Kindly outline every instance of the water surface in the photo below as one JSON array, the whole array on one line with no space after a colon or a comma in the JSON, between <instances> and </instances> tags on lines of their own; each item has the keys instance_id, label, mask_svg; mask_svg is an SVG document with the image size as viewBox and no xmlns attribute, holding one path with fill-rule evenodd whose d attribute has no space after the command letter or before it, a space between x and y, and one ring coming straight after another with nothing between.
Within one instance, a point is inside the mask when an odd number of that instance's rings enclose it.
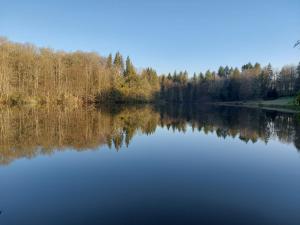
<instances>
[{"instance_id":1,"label":"water surface","mask_svg":"<svg viewBox=\"0 0 300 225\"><path fill-rule=\"evenodd\" d=\"M151 106L109 107L73 109L51 108L29 109L1 109L0 114L0 224L8 225L23 224L38 225L77 224L241 224L245 225L261 224L265 225L272 224L284 225L300 224L300 159L300 116L296 114L256 109L221 107L187 106L176 105L164 107Z\"/></svg>"}]
</instances>

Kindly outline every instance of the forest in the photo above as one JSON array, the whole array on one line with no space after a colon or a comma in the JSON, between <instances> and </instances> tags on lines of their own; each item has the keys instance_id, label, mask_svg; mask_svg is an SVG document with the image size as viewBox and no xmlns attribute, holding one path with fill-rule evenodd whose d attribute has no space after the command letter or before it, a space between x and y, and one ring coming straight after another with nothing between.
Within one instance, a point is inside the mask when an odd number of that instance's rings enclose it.
<instances>
[{"instance_id":1,"label":"forest","mask_svg":"<svg viewBox=\"0 0 300 225\"><path fill-rule=\"evenodd\" d=\"M84 104L105 103L120 103L133 102L137 103L154 102L165 102L188 103L215 101L238 101L258 99L273 99L284 96L295 96L300 89L300 66L287 65L276 71L271 65L263 66L258 63L247 63L240 68L225 66L220 66L218 70L195 73L190 77L187 71L182 71L158 75L154 68L148 68L138 71L128 56L125 61L123 57L118 51L116 54L103 57L94 52L84 52L80 51L72 52L57 51L47 48L40 48L30 44L14 43L5 38L0 38L0 102L7 105L34 104L68 104L76 106Z\"/></svg>"}]
</instances>

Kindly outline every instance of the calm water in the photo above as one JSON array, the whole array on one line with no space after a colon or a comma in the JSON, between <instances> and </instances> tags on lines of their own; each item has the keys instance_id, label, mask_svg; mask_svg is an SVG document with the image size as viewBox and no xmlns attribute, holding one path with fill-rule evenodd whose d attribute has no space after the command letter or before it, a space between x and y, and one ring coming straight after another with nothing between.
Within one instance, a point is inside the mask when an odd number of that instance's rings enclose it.
<instances>
[{"instance_id":1,"label":"calm water","mask_svg":"<svg viewBox=\"0 0 300 225\"><path fill-rule=\"evenodd\" d=\"M107 108L92 109L88 108L75 110L50 108L32 109L1 109L0 114L0 224L7 225L23 224L27 225L94 224L137 224L198 224L263 225L276 224L281 225L300 224L300 143L300 116L296 114L243 108L213 107L196 107L172 106L166 107L141 106L137 107Z\"/></svg>"}]
</instances>

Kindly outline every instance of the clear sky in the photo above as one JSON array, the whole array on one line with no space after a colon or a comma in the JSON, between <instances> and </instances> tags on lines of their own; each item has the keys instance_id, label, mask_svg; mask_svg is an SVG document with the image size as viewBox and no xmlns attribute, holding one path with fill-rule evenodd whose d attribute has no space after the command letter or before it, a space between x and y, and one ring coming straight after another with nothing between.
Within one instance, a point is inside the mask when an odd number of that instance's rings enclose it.
<instances>
[{"instance_id":1,"label":"clear sky","mask_svg":"<svg viewBox=\"0 0 300 225\"><path fill-rule=\"evenodd\" d=\"M120 51L123 55L129 55L138 68L150 66L156 69L161 73L177 70L184 70L200 72L209 69L216 69L220 65L240 66L250 61L265 64L271 62L276 68L286 64L297 64L300 60L300 50L292 47L296 40L300 39L300 0L226 0L206 0L202 1L182 0L152 0L146 1L138 0L108 1L94 0L76 1L50 0L46 1L25 0L21 1L7 0L0 0L0 35L18 42L29 42L44 47L49 47L59 50L73 51L74 50L95 51L104 56L112 52Z\"/></svg>"}]
</instances>

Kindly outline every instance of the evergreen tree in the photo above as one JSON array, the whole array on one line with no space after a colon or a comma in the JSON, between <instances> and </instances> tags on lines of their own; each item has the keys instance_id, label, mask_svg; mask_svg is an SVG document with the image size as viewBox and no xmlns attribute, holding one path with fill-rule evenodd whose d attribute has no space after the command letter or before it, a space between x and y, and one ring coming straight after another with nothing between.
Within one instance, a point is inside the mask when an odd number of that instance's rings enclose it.
<instances>
[{"instance_id":1,"label":"evergreen tree","mask_svg":"<svg viewBox=\"0 0 300 225\"><path fill-rule=\"evenodd\" d=\"M275 87L275 75L273 71L272 65L269 63L267 67L268 80L267 89L274 89Z\"/></svg>"},{"instance_id":2,"label":"evergreen tree","mask_svg":"<svg viewBox=\"0 0 300 225\"><path fill-rule=\"evenodd\" d=\"M238 100L240 100L240 94L239 96L240 86L240 72L238 68L235 68L233 72L231 78L230 76L230 81L228 85L228 94L229 100L233 101Z\"/></svg>"},{"instance_id":3,"label":"evergreen tree","mask_svg":"<svg viewBox=\"0 0 300 225\"><path fill-rule=\"evenodd\" d=\"M266 69L267 69L267 72L270 78L271 77L273 76L273 72L272 65L269 63Z\"/></svg>"},{"instance_id":4,"label":"evergreen tree","mask_svg":"<svg viewBox=\"0 0 300 225\"><path fill-rule=\"evenodd\" d=\"M126 68L124 72L124 77L130 78L135 76L136 74L135 68L134 67L131 61L129 55L126 60Z\"/></svg>"},{"instance_id":5,"label":"evergreen tree","mask_svg":"<svg viewBox=\"0 0 300 225\"><path fill-rule=\"evenodd\" d=\"M201 83L204 79L204 76L202 72L200 72L199 75L198 79Z\"/></svg>"},{"instance_id":6,"label":"evergreen tree","mask_svg":"<svg viewBox=\"0 0 300 225\"><path fill-rule=\"evenodd\" d=\"M269 66L267 67L263 70L259 76L259 81L260 97L262 98L266 98L267 96L268 90L270 83L270 79L271 67Z\"/></svg>"},{"instance_id":7,"label":"evergreen tree","mask_svg":"<svg viewBox=\"0 0 300 225\"><path fill-rule=\"evenodd\" d=\"M143 70L141 74L142 79L146 79L146 80L150 85L152 89L153 87L153 90L157 91L159 88L159 79L155 70L151 68L146 68L148 69ZM165 76L164 75L162 76L163 82L165 80Z\"/></svg>"},{"instance_id":8,"label":"evergreen tree","mask_svg":"<svg viewBox=\"0 0 300 225\"><path fill-rule=\"evenodd\" d=\"M227 75L225 76L227 77L231 76L233 74L234 70L234 68L232 66L229 70Z\"/></svg>"},{"instance_id":9,"label":"evergreen tree","mask_svg":"<svg viewBox=\"0 0 300 225\"><path fill-rule=\"evenodd\" d=\"M118 52L115 54L114 63L114 65L118 70L120 74L123 73L124 69L124 63L122 55Z\"/></svg>"},{"instance_id":10,"label":"evergreen tree","mask_svg":"<svg viewBox=\"0 0 300 225\"><path fill-rule=\"evenodd\" d=\"M233 68L229 68L227 65L224 69L224 73L226 78L228 78L233 70Z\"/></svg>"},{"instance_id":11,"label":"evergreen tree","mask_svg":"<svg viewBox=\"0 0 300 225\"><path fill-rule=\"evenodd\" d=\"M196 102L197 100L197 88L198 78L196 73L194 73L192 80L192 86L191 89L192 87L191 95L191 99L192 97L191 101L193 102Z\"/></svg>"},{"instance_id":12,"label":"evergreen tree","mask_svg":"<svg viewBox=\"0 0 300 225\"><path fill-rule=\"evenodd\" d=\"M259 63L255 63L254 68L255 69L261 69L261 65Z\"/></svg>"},{"instance_id":13,"label":"evergreen tree","mask_svg":"<svg viewBox=\"0 0 300 225\"><path fill-rule=\"evenodd\" d=\"M238 68L235 68L233 72L232 77L235 79L239 79L240 78L240 74L241 74Z\"/></svg>"},{"instance_id":14,"label":"evergreen tree","mask_svg":"<svg viewBox=\"0 0 300 225\"><path fill-rule=\"evenodd\" d=\"M300 91L300 61L297 67L297 74L295 84L295 91L296 93Z\"/></svg>"},{"instance_id":15,"label":"evergreen tree","mask_svg":"<svg viewBox=\"0 0 300 225\"><path fill-rule=\"evenodd\" d=\"M112 54L109 54L108 58L107 56L106 67L106 68L110 68L108 69L112 68Z\"/></svg>"},{"instance_id":16,"label":"evergreen tree","mask_svg":"<svg viewBox=\"0 0 300 225\"><path fill-rule=\"evenodd\" d=\"M186 85L188 81L188 75L187 71L183 71L185 72L181 72L179 79L180 84L182 85Z\"/></svg>"},{"instance_id":17,"label":"evergreen tree","mask_svg":"<svg viewBox=\"0 0 300 225\"><path fill-rule=\"evenodd\" d=\"M213 76L210 70L207 70L205 74L205 79L208 80L212 80Z\"/></svg>"},{"instance_id":18,"label":"evergreen tree","mask_svg":"<svg viewBox=\"0 0 300 225\"><path fill-rule=\"evenodd\" d=\"M226 77L225 68L222 66L220 66L218 72L218 76L222 78Z\"/></svg>"},{"instance_id":19,"label":"evergreen tree","mask_svg":"<svg viewBox=\"0 0 300 225\"><path fill-rule=\"evenodd\" d=\"M192 84L195 85L196 85L198 80L197 75L198 74L194 73L192 79Z\"/></svg>"},{"instance_id":20,"label":"evergreen tree","mask_svg":"<svg viewBox=\"0 0 300 225\"><path fill-rule=\"evenodd\" d=\"M258 63L257 62L254 66L254 75L256 75L256 76L260 74L261 72L261 65Z\"/></svg>"},{"instance_id":21,"label":"evergreen tree","mask_svg":"<svg viewBox=\"0 0 300 225\"><path fill-rule=\"evenodd\" d=\"M178 78L177 71L174 71L172 78L173 82L178 82Z\"/></svg>"},{"instance_id":22,"label":"evergreen tree","mask_svg":"<svg viewBox=\"0 0 300 225\"><path fill-rule=\"evenodd\" d=\"M164 75L161 76L160 89L160 98L161 100L165 100L167 96L166 95L166 87L167 89L166 84L166 76Z\"/></svg>"},{"instance_id":23,"label":"evergreen tree","mask_svg":"<svg viewBox=\"0 0 300 225\"><path fill-rule=\"evenodd\" d=\"M242 71L249 70L249 69L253 69L253 65L249 62L249 63L242 66Z\"/></svg>"}]
</instances>

